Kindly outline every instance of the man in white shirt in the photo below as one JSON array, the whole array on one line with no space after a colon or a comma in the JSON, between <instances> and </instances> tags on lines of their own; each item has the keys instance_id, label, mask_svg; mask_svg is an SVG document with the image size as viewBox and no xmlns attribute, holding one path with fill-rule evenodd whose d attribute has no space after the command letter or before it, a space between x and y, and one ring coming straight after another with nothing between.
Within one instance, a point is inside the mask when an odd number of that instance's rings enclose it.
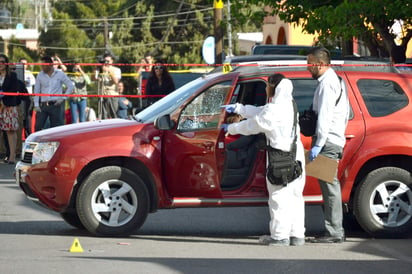
<instances>
[{"instance_id":1,"label":"man in white shirt","mask_svg":"<svg viewBox=\"0 0 412 274\"><path fill-rule=\"evenodd\" d=\"M307 57L308 70L312 75L319 82L313 98L313 109L317 115L317 125L314 136L312 136L312 147L309 154L309 160L312 161L320 154L329 158L338 160L342 158L343 148L346 142L345 133L349 115L349 103L346 88L335 72L330 66L330 54L327 49L320 47L316 47L310 51ZM340 183L336 174L333 183L328 183L319 179L319 182L324 202L325 230L325 235L316 238L311 242L324 243L340 243L346 240L342 223L343 222L342 201Z\"/></svg>"},{"instance_id":2,"label":"man in white shirt","mask_svg":"<svg viewBox=\"0 0 412 274\"><path fill-rule=\"evenodd\" d=\"M40 96L38 95L34 96L34 109L36 112L36 121L35 130L38 131L43 129L48 117L50 120L50 127L60 126L64 124L65 96L55 96L63 94L63 86L65 86L65 94L71 94L74 88L74 87L71 81L63 71L53 69L53 59L49 56L44 56L42 59L42 71L37 76L34 91L35 94L43 94Z\"/></svg>"}]
</instances>

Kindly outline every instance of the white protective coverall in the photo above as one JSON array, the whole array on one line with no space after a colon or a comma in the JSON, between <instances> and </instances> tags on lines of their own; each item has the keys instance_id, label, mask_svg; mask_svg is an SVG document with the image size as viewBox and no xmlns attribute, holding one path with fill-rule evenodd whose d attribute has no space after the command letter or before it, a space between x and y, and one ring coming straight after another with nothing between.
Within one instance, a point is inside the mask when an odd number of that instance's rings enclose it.
<instances>
[{"instance_id":1,"label":"white protective coverall","mask_svg":"<svg viewBox=\"0 0 412 274\"><path fill-rule=\"evenodd\" d=\"M228 133L233 135L237 134L250 135L264 133L270 146L285 151L290 151L291 145L294 139L293 130L294 114L292 93L293 89L292 82L288 79L282 79L280 83L276 87L274 96L268 99L268 103L261 107L257 107L249 105L236 104L234 112L248 119L228 125ZM291 237L304 238L305 230L305 207L303 195L303 191L305 183L305 162L304 149L300 137L300 129L297 122L296 134L298 134L297 139L297 148L296 159L302 163L303 174L286 186L273 185L266 179L269 196L268 202L271 220L270 223L270 229L271 237L276 240L288 239Z\"/></svg>"}]
</instances>

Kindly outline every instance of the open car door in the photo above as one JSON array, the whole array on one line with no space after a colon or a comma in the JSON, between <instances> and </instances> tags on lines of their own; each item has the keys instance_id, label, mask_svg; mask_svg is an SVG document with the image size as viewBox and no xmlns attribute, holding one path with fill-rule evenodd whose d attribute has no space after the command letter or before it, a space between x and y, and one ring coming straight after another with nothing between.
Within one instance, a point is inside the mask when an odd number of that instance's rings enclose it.
<instances>
[{"instance_id":1,"label":"open car door","mask_svg":"<svg viewBox=\"0 0 412 274\"><path fill-rule=\"evenodd\" d=\"M193 203L202 203L196 198L213 198L218 199L222 197L220 183L222 172L222 168L218 163L217 159L224 148L224 132L221 128L225 115L225 111L221 106L225 104L232 93L238 77L238 73L229 73L216 78L208 85L195 92L193 96L184 102L178 113L173 113L172 118L177 125L171 130L165 131L163 138L163 164L166 185L168 192L173 198L180 197L196 197Z\"/></svg>"}]
</instances>

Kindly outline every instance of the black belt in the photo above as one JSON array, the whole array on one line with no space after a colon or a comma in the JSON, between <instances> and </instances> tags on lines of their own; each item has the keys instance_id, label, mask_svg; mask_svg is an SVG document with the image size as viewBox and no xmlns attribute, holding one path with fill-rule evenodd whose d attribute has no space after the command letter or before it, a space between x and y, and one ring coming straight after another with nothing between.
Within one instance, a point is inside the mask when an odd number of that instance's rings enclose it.
<instances>
[{"instance_id":1,"label":"black belt","mask_svg":"<svg viewBox=\"0 0 412 274\"><path fill-rule=\"evenodd\" d=\"M47 101L46 102L42 102L41 101L40 106L51 106L55 105L57 101Z\"/></svg>"}]
</instances>

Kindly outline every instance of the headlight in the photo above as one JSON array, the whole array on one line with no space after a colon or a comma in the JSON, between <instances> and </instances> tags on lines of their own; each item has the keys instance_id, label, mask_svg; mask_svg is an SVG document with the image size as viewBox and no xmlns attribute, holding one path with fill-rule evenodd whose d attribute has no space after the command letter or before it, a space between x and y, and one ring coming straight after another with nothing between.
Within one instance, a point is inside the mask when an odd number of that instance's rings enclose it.
<instances>
[{"instance_id":1,"label":"headlight","mask_svg":"<svg viewBox=\"0 0 412 274\"><path fill-rule=\"evenodd\" d=\"M32 149L32 164L36 164L49 161L53 156L57 149L59 145L59 142L41 142L34 145L33 144L33 143L30 144Z\"/></svg>"}]
</instances>

